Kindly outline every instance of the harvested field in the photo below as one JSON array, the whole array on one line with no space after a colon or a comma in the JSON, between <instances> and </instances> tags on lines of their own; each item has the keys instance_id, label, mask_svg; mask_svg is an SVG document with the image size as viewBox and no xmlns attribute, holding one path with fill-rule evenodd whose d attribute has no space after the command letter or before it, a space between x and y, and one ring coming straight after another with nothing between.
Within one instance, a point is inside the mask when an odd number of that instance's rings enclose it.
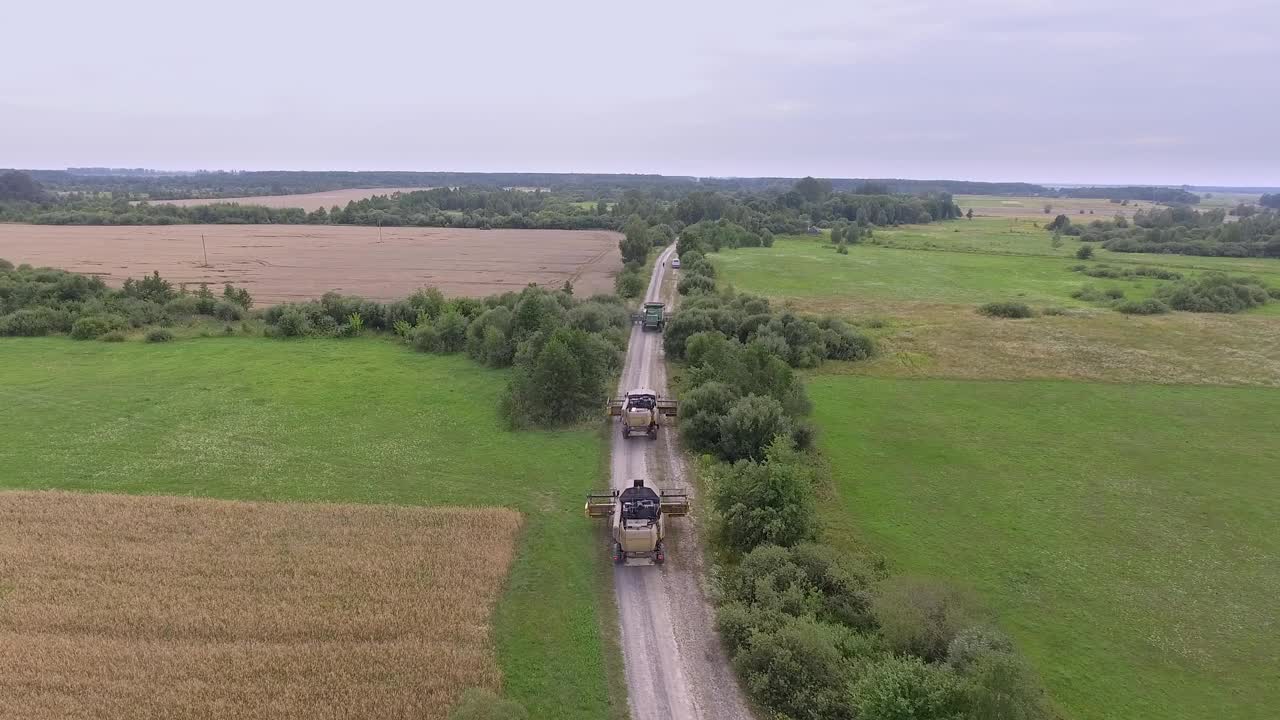
<instances>
[{"instance_id":1,"label":"harvested field","mask_svg":"<svg viewBox=\"0 0 1280 720\"><path fill-rule=\"evenodd\" d=\"M442 718L465 687L500 685L489 628L490 615L511 560L521 515L504 509L422 509L343 505L280 504L50 492L0 492L0 718L60 718Z\"/></svg>"},{"instance_id":2,"label":"harvested field","mask_svg":"<svg viewBox=\"0 0 1280 720\"><path fill-rule=\"evenodd\" d=\"M348 202L355 201L378 195L385 195L431 189L426 187L398 187L394 188L370 188L344 189L312 193L228 198L200 198L169 200L149 200L152 205L167 204L182 206L193 206L220 203L234 203L264 206L274 208L301 208L309 212L322 208L329 209L336 205L345 208Z\"/></svg>"},{"instance_id":3,"label":"harvested field","mask_svg":"<svg viewBox=\"0 0 1280 720\"><path fill-rule=\"evenodd\" d=\"M0 224L0 258L99 276L112 285L156 271L174 283L230 283L248 288L260 305L316 298L330 290L381 300L399 299L424 286L435 286L448 295L480 296L520 289L531 283L558 288L569 279L581 296L613 291L613 277L621 267L617 233L607 231L493 230L438 228L382 228L346 226L220 225L128 226L59 226ZM207 243L209 267L203 267L202 235Z\"/></svg>"}]
</instances>

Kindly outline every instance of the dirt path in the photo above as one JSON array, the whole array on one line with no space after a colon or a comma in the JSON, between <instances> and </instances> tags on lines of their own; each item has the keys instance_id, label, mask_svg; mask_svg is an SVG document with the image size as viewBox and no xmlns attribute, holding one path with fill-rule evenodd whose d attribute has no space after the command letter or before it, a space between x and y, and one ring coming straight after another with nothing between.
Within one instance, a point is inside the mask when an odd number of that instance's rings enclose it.
<instances>
[{"instance_id":1,"label":"dirt path","mask_svg":"<svg viewBox=\"0 0 1280 720\"><path fill-rule=\"evenodd\" d=\"M614 576L631 717L635 720L748 720L751 716L715 629L714 612L706 593L703 555L699 540L699 519L705 514L693 496L694 510L688 517L671 522L666 565L650 567L616 567ZM625 440L615 430L612 442L612 486L623 489L634 479L643 478L662 487L683 486L693 494L694 488L688 480L674 427L663 428L657 442L642 438ZM619 391L650 386L663 393L667 386L661 333L645 333L638 324L632 331ZM645 300L674 303L673 284L663 282L675 249L674 244L659 255Z\"/></svg>"}]
</instances>

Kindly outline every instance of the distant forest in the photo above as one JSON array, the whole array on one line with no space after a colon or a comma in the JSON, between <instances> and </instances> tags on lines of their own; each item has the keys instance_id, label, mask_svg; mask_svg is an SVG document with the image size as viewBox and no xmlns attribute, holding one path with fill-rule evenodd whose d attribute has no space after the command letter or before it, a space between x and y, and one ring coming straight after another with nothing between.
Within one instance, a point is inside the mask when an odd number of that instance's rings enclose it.
<instances>
[{"instance_id":1,"label":"distant forest","mask_svg":"<svg viewBox=\"0 0 1280 720\"><path fill-rule=\"evenodd\" d=\"M641 190L665 199L675 199L698 190L732 193L786 192L801 179L784 177L732 178L594 173L530 173L287 171L268 171L168 173L146 169L72 168L65 170L29 170L23 171L51 192L109 193L126 195L128 199L206 199L308 193L355 188L402 187L463 187L489 189L539 188L560 193L581 193L584 198L615 198L628 190ZM979 181L839 178L827 180L834 191L867 194L920 194L933 193L1034 196L1147 201L1168 204L1197 204L1201 197L1185 188L1149 187L1083 187L1059 188L1023 182L983 182Z\"/></svg>"},{"instance_id":2,"label":"distant forest","mask_svg":"<svg viewBox=\"0 0 1280 720\"><path fill-rule=\"evenodd\" d=\"M702 221L726 220L755 233L804 233L813 225L842 221L881 226L959 218L960 210L948 192L917 194L895 193L882 186L864 184L853 192L837 192L830 181L805 178L779 190L728 193L703 190L696 185L680 193L611 187L597 192L525 190L464 186L380 195L317 211L219 202L189 207L133 201L128 191L54 190L23 171L0 172L0 221L63 225L263 224L335 224L436 227L622 230L636 216L648 225L667 225L676 229ZM174 179L128 176L123 183L166 181Z\"/></svg>"}]
</instances>

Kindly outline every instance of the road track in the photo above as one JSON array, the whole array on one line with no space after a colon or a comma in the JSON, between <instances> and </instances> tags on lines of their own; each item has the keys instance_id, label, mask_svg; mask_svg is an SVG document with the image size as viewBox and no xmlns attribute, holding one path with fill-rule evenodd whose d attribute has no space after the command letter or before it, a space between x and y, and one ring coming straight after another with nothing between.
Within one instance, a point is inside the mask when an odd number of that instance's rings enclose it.
<instances>
[{"instance_id":1,"label":"road track","mask_svg":"<svg viewBox=\"0 0 1280 720\"><path fill-rule=\"evenodd\" d=\"M663 427L656 442L643 437L623 439L617 430L612 431L611 487L622 490L639 477L658 487L684 487L689 491L695 508L688 517L668 521L667 563L661 566L615 567L614 579L631 719L636 720L749 720L751 716L715 629L714 610L706 593L703 551L699 539L700 518L705 516L685 468L674 426ZM631 335L618 392L648 386L663 394L668 390L661 333L645 332L641 325L635 325ZM659 255L644 300L665 302L670 308L676 300L673 283L664 281L676 247L672 244Z\"/></svg>"}]
</instances>

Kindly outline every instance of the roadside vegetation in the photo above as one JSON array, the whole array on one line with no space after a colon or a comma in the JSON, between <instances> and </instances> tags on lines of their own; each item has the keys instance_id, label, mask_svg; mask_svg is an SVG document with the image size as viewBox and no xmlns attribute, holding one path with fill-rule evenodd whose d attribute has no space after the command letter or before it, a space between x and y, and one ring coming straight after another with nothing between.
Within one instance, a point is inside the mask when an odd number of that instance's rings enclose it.
<instances>
[{"instance_id":1,"label":"roadside vegetation","mask_svg":"<svg viewBox=\"0 0 1280 720\"><path fill-rule=\"evenodd\" d=\"M1128 253L1157 253L1208 256L1280 258L1280 213L1268 210L1245 213L1233 221L1227 221L1227 211L1222 208L1198 211L1187 206L1176 206L1136 211L1131 220L1122 214L1111 220L1094 219L1086 225L1074 224L1069 216L1060 213L1044 227L1056 235L1075 236L1088 243L1098 243L1110 251Z\"/></svg>"},{"instance_id":2,"label":"roadside vegetation","mask_svg":"<svg viewBox=\"0 0 1280 720\"><path fill-rule=\"evenodd\" d=\"M767 299L718 290L713 267L704 259L717 233L695 226L682 233L679 249L686 300L668 326L664 340L668 356L684 360L680 381L683 405L680 429L685 446L704 455L702 470L713 510L719 625L736 669L752 699L779 717L808 720L867 717L953 718L970 717L1049 718L1050 707L1035 676L987 614L962 593L941 582L892 576L885 560L867 553L849 553L822 542L823 530L816 506L826 472L813 446L817 429L805 418L811 408L795 368L814 368L827 359L864 360L876 352L873 340L833 319L814 320L771 309Z\"/></svg>"}]
</instances>

